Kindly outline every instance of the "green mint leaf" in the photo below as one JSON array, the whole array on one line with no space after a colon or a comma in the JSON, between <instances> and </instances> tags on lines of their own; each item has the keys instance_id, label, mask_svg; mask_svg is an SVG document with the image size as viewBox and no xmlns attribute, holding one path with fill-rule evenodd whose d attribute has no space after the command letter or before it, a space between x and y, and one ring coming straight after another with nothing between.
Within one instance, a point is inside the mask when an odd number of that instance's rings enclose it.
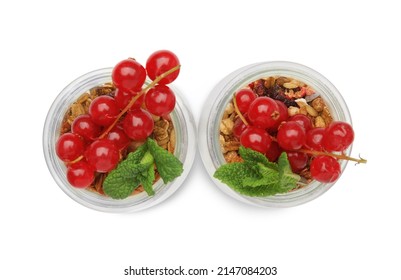
<instances>
[{"instance_id":1,"label":"green mint leaf","mask_svg":"<svg viewBox=\"0 0 401 280\"><path fill-rule=\"evenodd\" d=\"M137 148L134 152L129 153L126 160L128 160L133 163L140 163L143 158L148 150L148 149L147 145L143 144Z\"/></svg>"},{"instance_id":2,"label":"green mint leaf","mask_svg":"<svg viewBox=\"0 0 401 280\"><path fill-rule=\"evenodd\" d=\"M266 185L266 180L269 180L269 178L263 178L261 174L255 172L255 168L252 168L251 165L244 162L239 163L232 163L223 165L218 168L214 174L214 177L218 179L230 187L235 191L241 194L254 197L262 197L276 194L278 192L270 185ZM278 182L278 172L273 170L272 175L274 178L274 182Z\"/></svg>"},{"instance_id":3,"label":"green mint leaf","mask_svg":"<svg viewBox=\"0 0 401 280\"><path fill-rule=\"evenodd\" d=\"M148 175L148 171L151 165L153 171L153 158L147 150L147 145L142 145L134 152L130 153L124 161L120 162L118 166L108 174L103 184L103 189L104 193L114 199L122 199L126 198L131 195L134 190L146 179ZM154 179L154 173L153 176Z\"/></svg>"},{"instance_id":4,"label":"green mint leaf","mask_svg":"<svg viewBox=\"0 0 401 280\"><path fill-rule=\"evenodd\" d=\"M249 148L245 148L244 146L240 146L239 151L240 156L244 159L245 162L260 163L271 169L276 170L278 170L277 164L268 161L268 160L265 155L262 154Z\"/></svg>"},{"instance_id":5,"label":"green mint leaf","mask_svg":"<svg viewBox=\"0 0 401 280\"><path fill-rule=\"evenodd\" d=\"M241 194L253 197L265 197L275 195L281 192L274 187L276 186L268 185L259 185L261 186L253 187L245 186L236 191L238 191Z\"/></svg>"},{"instance_id":6,"label":"green mint leaf","mask_svg":"<svg viewBox=\"0 0 401 280\"><path fill-rule=\"evenodd\" d=\"M214 174L214 177L218 179L232 188L237 191L243 187L244 178L248 178L250 180L257 180L261 178L249 165L242 162L234 162L236 163L225 164L219 167Z\"/></svg>"},{"instance_id":7,"label":"green mint leaf","mask_svg":"<svg viewBox=\"0 0 401 280\"><path fill-rule=\"evenodd\" d=\"M154 160L153 156L152 155L149 151L146 151L143 155L143 156L139 163L147 165L153 164Z\"/></svg>"},{"instance_id":8,"label":"green mint leaf","mask_svg":"<svg viewBox=\"0 0 401 280\"><path fill-rule=\"evenodd\" d=\"M137 176L137 177L140 181L144 189L150 197L151 196L155 194L155 193L153 189L153 183L155 179L154 163L154 159L150 152L148 150L144 155L140 162L142 164L144 164L149 167Z\"/></svg>"},{"instance_id":9,"label":"green mint leaf","mask_svg":"<svg viewBox=\"0 0 401 280\"><path fill-rule=\"evenodd\" d=\"M279 174L280 185L282 190L286 190L288 191L296 187L296 183L300 180L300 176L299 175L292 172L288 159L287 155L284 151L280 156L278 160Z\"/></svg>"},{"instance_id":10,"label":"green mint leaf","mask_svg":"<svg viewBox=\"0 0 401 280\"><path fill-rule=\"evenodd\" d=\"M296 184L299 180L300 176L292 172L286 152L280 156L277 164L269 162L264 155L250 149L245 148L241 146L239 152L244 161L240 163L231 163L220 166L215 172L214 177L226 184L234 190L241 194L254 197L264 197L287 192L297 186Z\"/></svg>"},{"instance_id":11,"label":"green mint leaf","mask_svg":"<svg viewBox=\"0 0 401 280\"><path fill-rule=\"evenodd\" d=\"M288 162L288 157L286 153L284 152L279 156L278 160L278 164L280 176L281 176L286 173L287 174L288 172L288 174L292 173L291 167L289 161Z\"/></svg>"},{"instance_id":12,"label":"green mint leaf","mask_svg":"<svg viewBox=\"0 0 401 280\"><path fill-rule=\"evenodd\" d=\"M152 166L151 164L146 172L146 176L145 176L142 178L141 179L142 186L149 196L153 196L155 193L153 189L153 183L155 179L155 173L153 163Z\"/></svg>"},{"instance_id":13,"label":"green mint leaf","mask_svg":"<svg viewBox=\"0 0 401 280\"><path fill-rule=\"evenodd\" d=\"M153 157L158 171L165 184L172 181L177 177L181 175L183 171L183 164L173 155L166 150L159 146L157 144L154 140L148 138L146 143L149 151Z\"/></svg>"},{"instance_id":14,"label":"green mint leaf","mask_svg":"<svg viewBox=\"0 0 401 280\"><path fill-rule=\"evenodd\" d=\"M131 172L126 172L125 168L118 168L117 168L110 172L107 176L103 183L103 189L104 193L112 198L117 199L123 199L131 195L134 190L139 186L139 181L137 177L132 176Z\"/></svg>"},{"instance_id":15,"label":"green mint leaf","mask_svg":"<svg viewBox=\"0 0 401 280\"><path fill-rule=\"evenodd\" d=\"M123 199L131 195L134 190L141 185L147 193L150 196L154 195L153 185L155 178L154 164L155 164L161 177L165 183L169 182L180 176L183 171L182 163L175 157L167 151L156 144L158 143L148 137L146 143L137 148L135 152L128 154L127 158L124 161L120 162L118 166L108 174L103 184L103 189L105 194L115 199Z\"/></svg>"},{"instance_id":16,"label":"green mint leaf","mask_svg":"<svg viewBox=\"0 0 401 280\"><path fill-rule=\"evenodd\" d=\"M253 177L245 177L243 180L243 186L246 187L257 187L267 185L272 185L272 186L278 183L279 181L279 175L277 171L273 169L267 167L262 164L258 163L259 164L253 165L254 172L258 175L259 179L254 179L254 175Z\"/></svg>"}]
</instances>

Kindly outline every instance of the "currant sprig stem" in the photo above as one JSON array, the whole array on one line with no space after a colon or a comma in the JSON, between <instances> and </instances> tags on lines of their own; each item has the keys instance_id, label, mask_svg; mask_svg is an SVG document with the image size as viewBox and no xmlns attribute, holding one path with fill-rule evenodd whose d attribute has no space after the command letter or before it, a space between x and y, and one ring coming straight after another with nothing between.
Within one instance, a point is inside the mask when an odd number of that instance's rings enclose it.
<instances>
[{"instance_id":1,"label":"currant sprig stem","mask_svg":"<svg viewBox=\"0 0 401 280\"><path fill-rule=\"evenodd\" d=\"M83 160L83 155L80 156L74 160L68 163L69 164L73 164L80 161L82 158Z\"/></svg>"},{"instance_id":2,"label":"currant sprig stem","mask_svg":"<svg viewBox=\"0 0 401 280\"><path fill-rule=\"evenodd\" d=\"M364 164L367 163L367 160L362 158L362 157L357 158L353 158L348 156L344 154L337 154L320 151L308 150L304 149L300 149L299 152L301 152L316 156L330 156L338 159L352 161L356 162L357 164L364 163Z\"/></svg>"},{"instance_id":3,"label":"currant sprig stem","mask_svg":"<svg viewBox=\"0 0 401 280\"><path fill-rule=\"evenodd\" d=\"M239 117L246 126L249 126L249 124L245 118L240 111L237 104L235 95L234 94L233 102L235 111Z\"/></svg>"},{"instance_id":4,"label":"currant sprig stem","mask_svg":"<svg viewBox=\"0 0 401 280\"><path fill-rule=\"evenodd\" d=\"M138 99L150 89L154 87L161 80L172 73L180 69L181 65L178 65L163 73L159 76L155 78L152 82L140 91L136 96L132 98L125 108L119 113L114 121L99 137L99 139L101 139L105 137L115 126L118 122L121 117L131 108Z\"/></svg>"}]
</instances>

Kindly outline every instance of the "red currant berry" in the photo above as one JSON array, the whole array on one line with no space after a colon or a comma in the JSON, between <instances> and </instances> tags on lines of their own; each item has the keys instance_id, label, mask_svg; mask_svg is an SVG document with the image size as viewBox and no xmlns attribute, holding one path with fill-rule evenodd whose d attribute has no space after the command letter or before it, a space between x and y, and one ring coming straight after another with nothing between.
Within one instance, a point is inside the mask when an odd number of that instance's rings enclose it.
<instances>
[{"instance_id":1,"label":"red currant berry","mask_svg":"<svg viewBox=\"0 0 401 280\"><path fill-rule=\"evenodd\" d=\"M266 97L258 97L253 101L249 107L248 113L248 117L251 123L255 126L265 129L270 128L275 126L277 121L279 118L279 111L277 103L272 98Z\"/></svg>"},{"instance_id":2,"label":"red currant berry","mask_svg":"<svg viewBox=\"0 0 401 280\"><path fill-rule=\"evenodd\" d=\"M240 89L235 95L236 103L239 110L242 114L247 113L250 105L256 98L256 96L254 92L252 90L248 89Z\"/></svg>"},{"instance_id":3,"label":"red currant berry","mask_svg":"<svg viewBox=\"0 0 401 280\"><path fill-rule=\"evenodd\" d=\"M105 173L110 171L114 169L117 165L119 161L120 157L119 152L117 148L110 140L106 139L100 139L94 141L87 149L85 152L85 156L88 163L94 167L97 172Z\"/></svg>"},{"instance_id":4,"label":"red currant berry","mask_svg":"<svg viewBox=\"0 0 401 280\"><path fill-rule=\"evenodd\" d=\"M306 138L306 134L304 128L298 123L294 121L288 121L290 122L286 122L281 125L278 131L277 137L277 141L281 148L282 148L287 151L292 151L301 149L302 147L305 143Z\"/></svg>"},{"instance_id":5,"label":"red currant berry","mask_svg":"<svg viewBox=\"0 0 401 280\"><path fill-rule=\"evenodd\" d=\"M60 136L56 143L56 153L61 160L65 162L69 162L75 160L82 155L83 155L84 149L84 141L79 135L71 133L64 133L64 134Z\"/></svg>"},{"instance_id":6,"label":"red currant berry","mask_svg":"<svg viewBox=\"0 0 401 280\"><path fill-rule=\"evenodd\" d=\"M307 131L306 135L306 139L305 146L309 149L318 151L322 151L323 149L322 143L325 135L325 129L323 128L314 128Z\"/></svg>"},{"instance_id":7,"label":"red currant berry","mask_svg":"<svg viewBox=\"0 0 401 280\"><path fill-rule=\"evenodd\" d=\"M279 146L277 142L273 141L272 141L270 146L265 155L267 157L270 162L276 162L280 155L281 155L282 151L282 150Z\"/></svg>"},{"instance_id":8,"label":"red currant berry","mask_svg":"<svg viewBox=\"0 0 401 280\"><path fill-rule=\"evenodd\" d=\"M309 158L307 154L299 152L287 152L288 159L292 170L293 172L297 173L303 170L306 166L308 162Z\"/></svg>"},{"instance_id":9,"label":"red currant berry","mask_svg":"<svg viewBox=\"0 0 401 280\"><path fill-rule=\"evenodd\" d=\"M241 118L237 118L234 123L233 131L233 135L239 140L243 132L247 127L247 125L245 125Z\"/></svg>"},{"instance_id":10,"label":"red currant berry","mask_svg":"<svg viewBox=\"0 0 401 280\"><path fill-rule=\"evenodd\" d=\"M312 127L312 123L310 119L305 115L301 114L297 114L293 116L288 120L290 121L294 121L298 123L304 128L306 132L310 130Z\"/></svg>"},{"instance_id":11,"label":"red currant berry","mask_svg":"<svg viewBox=\"0 0 401 280\"><path fill-rule=\"evenodd\" d=\"M127 136L134 140L145 140L152 132L154 127L154 123L151 115L146 111L142 109L137 109L129 112L128 113L123 122L123 129Z\"/></svg>"},{"instance_id":12,"label":"red currant berry","mask_svg":"<svg viewBox=\"0 0 401 280\"><path fill-rule=\"evenodd\" d=\"M270 146L272 141L270 135L264 130L260 128L254 127L248 127L242 134L240 138L240 142L243 146L254 150L264 154L266 153Z\"/></svg>"},{"instance_id":13,"label":"red currant berry","mask_svg":"<svg viewBox=\"0 0 401 280\"><path fill-rule=\"evenodd\" d=\"M277 100L274 101L277 103L279 109L279 113L280 115L278 120L279 120L281 124L282 121L286 121L288 118L288 108L285 104L284 102Z\"/></svg>"},{"instance_id":14,"label":"red currant berry","mask_svg":"<svg viewBox=\"0 0 401 280\"><path fill-rule=\"evenodd\" d=\"M158 116L163 116L168 114L173 110L175 106L176 100L175 96L173 92L168 86L164 85L156 85L155 87L150 89L147 93L145 97L145 104L148 111L152 114Z\"/></svg>"},{"instance_id":15,"label":"red currant berry","mask_svg":"<svg viewBox=\"0 0 401 280\"><path fill-rule=\"evenodd\" d=\"M80 161L69 166L68 165L66 177L69 182L73 187L80 188L85 188L89 186L93 183L95 176L95 172L94 168L85 161L82 160Z\"/></svg>"},{"instance_id":16,"label":"red currant berry","mask_svg":"<svg viewBox=\"0 0 401 280\"><path fill-rule=\"evenodd\" d=\"M89 113L94 123L95 123L101 126L107 126L112 124L116 118L119 113L119 110L114 98L104 95L103 96L99 96L94 99L91 103L89 107Z\"/></svg>"},{"instance_id":17,"label":"red currant berry","mask_svg":"<svg viewBox=\"0 0 401 280\"><path fill-rule=\"evenodd\" d=\"M133 59L129 58L121 61L113 68L112 73L112 79L115 86L120 89L131 93L140 91L143 85L146 78L146 71L144 67L139 63Z\"/></svg>"},{"instance_id":18,"label":"red currant berry","mask_svg":"<svg viewBox=\"0 0 401 280\"><path fill-rule=\"evenodd\" d=\"M150 55L146 63L146 70L148 75L151 80L155 80L157 77L180 64L178 57L172 52L167 50L159 50ZM159 81L159 84L168 84L172 82L176 79L179 74L179 70L175 71Z\"/></svg>"},{"instance_id":19,"label":"red currant berry","mask_svg":"<svg viewBox=\"0 0 401 280\"><path fill-rule=\"evenodd\" d=\"M325 150L330 151L343 151L347 149L352 143L354 139L354 132L350 124L340 121L333 121L326 129L325 136L323 140L323 146Z\"/></svg>"},{"instance_id":20,"label":"red currant berry","mask_svg":"<svg viewBox=\"0 0 401 280\"><path fill-rule=\"evenodd\" d=\"M328 156L318 156L314 158L313 158L310 165L310 170L312 177L316 180L324 183L328 183L335 182L339 177L341 173L341 169L340 165L336 159L332 157Z\"/></svg>"},{"instance_id":21,"label":"red currant berry","mask_svg":"<svg viewBox=\"0 0 401 280\"><path fill-rule=\"evenodd\" d=\"M139 93L130 93L117 89L116 89L114 98L119 109L122 110L128 105L132 98L136 96ZM142 105L144 101L144 94L142 94L135 102L130 109L136 109L141 108Z\"/></svg>"},{"instance_id":22,"label":"red currant berry","mask_svg":"<svg viewBox=\"0 0 401 280\"><path fill-rule=\"evenodd\" d=\"M274 132L278 129L282 122L286 121L288 118L288 109L284 102L277 100L274 101L276 102L278 107L279 117L276 122L275 125L268 131Z\"/></svg>"},{"instance_id":23,"label":"red currant berry","mask_svg":"<svg viewBox=\"0 0 401 280\"><path fill-rule=\"evenodd\" d=\"M126 135L123 129L123 128L115 126L108 134L107 137L108 141L109 140L114 143L114 144L117 148L117 149L121 150L125 148L129 145L130 141L129 137Z\"/></svg>"},{"instance_id":24,"label":"red currant berry","mask_svg":"<svg viewBox=\"0 0 401 280\"><path fill-rule=\"evenodd\" d=\"M96 124L93 121L90 115L86 114L78 116L72 123L71 130L72 132L81 136L86 140L93 140L97 137L98 137L101 131L100 127Z\"/></svg>"}]
</instances>

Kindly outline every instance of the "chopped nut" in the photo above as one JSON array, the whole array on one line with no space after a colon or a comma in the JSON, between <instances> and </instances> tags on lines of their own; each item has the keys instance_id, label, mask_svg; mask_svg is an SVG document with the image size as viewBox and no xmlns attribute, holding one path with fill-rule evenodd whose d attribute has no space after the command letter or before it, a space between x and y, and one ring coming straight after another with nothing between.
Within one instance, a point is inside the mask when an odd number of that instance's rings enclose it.
<instances>
[{"instance_id":1,"label":"chopped nut","mask_svg":"<svg viewBox=\"0 0 401 280\"><path fill-rule=\"evenodd\" d=\"M298 87L298 85L294 83L290 82L286 82L288 83L284 83L283 86L288 89L293 89Z\"/></svg>"},{"instance_id":2,"label":"chopped nut","mask_svg":"<svg viewBox=\"0 0 401 280\"><path fill-rule=\"evenodd\" d=\"M220 130L222 133L227 135L232 133L233 127L234 127L234 123L231 119L227 118L228 119L223 119L221 123L220 124Z\"/></svg>"},{"instance_id":3,"label":"chopped nut","mask_svg":"<svg viewBox=\"0 0 401 280\"><path fill-rule=\"evenodd\" d=\"M285 95L291 99L295 97L295 94L293 89L291 89L287 91L286 90Z\"/></svg>"},{"instance_id":4,"label":"chopped nut","mask_svg":"<svg viewBox=\"0 0 401 280\"><path fill-rule=\"evenodd\" d=\"M325 104L322 98L320 97L318 97L314 99L311 103L312 107L318 112L322 112L324 108Z\"/></svg>"},{"instance_id":5,"label":"chopped nut","mask_svg":"<svg viewBox=\"0 0 401 280\"><path fill-rule=\"evenodd\" d=\"M86 94L82 94L77 100L76 103L78 103L82 104L86 102L89 98L89 94L85 93Z\"/></svg>"},{"instance_id":6,"label":"chopped nut","mask_svg":"<svg viewBox=\"0 0 401 280\"><path fill-rule=\"evenodd\" d=\"M175 150L176 140L175 130L173 128L170 132L170 137L169 141L170 140L168 144L168 151L173 154Z\"/></svg>"},{"instance_id":7,"label":"chopped nut","mask_svg":"<svg viewBox=\"0 0 401 280\"><path fill-rule=\"evenodd\" d=\"M69 120L65 119L62 124L61 131L60 129L61 134L62 134L69 132L71 129L71 124L67 121Z\"/></svg>"},{"instance_id":8,"label":"chopped nut","mask_svg":"<svg viewBox=\"0 0 401 280\"><path fill-rule=\"evenodd\" d=\"M294 93L294 98L301 98L305 96L305 92L304 92L303 88L296 88L300 90L296 90Z\"/></svg>"},{"instance_id":9,"label":"chopped nut","mask_svg":"<svg viewBox=\"0 0 401 280\"><path fill-rule=\"evenodd\" d=\"M85 112L88 113L89 112L89 108L91 103L91 101L87 100L83 105Z\"/></svg>"},{"instance_id":10,"label":"chopped nut","mask_svg":"<svg viewBox=\"0 0 401 280\"><path fill-rule=\"evenodd\" d=\"M317 116L314 120L314 127L321 128L325 128L326 126L325 120L324 120L322 116Z\"/></svg>"},{"instance_id":11,"label":"chopped nut","mask_svg":"<svg viewBox=\"0 0 401 280\"><path fill-rule=\"evenodd\" d=\"M157 144L162 147L162 148L167 149L169 140L169 139L168 135L166 138L160 139L157 140Z\"/></svg>"},{"instance_id":12,"label":"chopped nut","mask_svg":"<svg viewBox=\"0 0 401 280\"><path fill-rule=\"evenodd\" d=\"M234 122L235 122L236 116L237 116L235 112L234 112L229 116L229 120L230 119Z\"/></svg>"},{"instance_id":13,"label":"chopped nut","mask_svg":"<svg viewBox=\"0 0 401 280\"><path fill-rule=\"evenodd\" d=\"M308 86L307 88L306 86L306 95L309 96L314 94L315 92L312 88Z\"/></svg>"},{"instance_id":14,"label":"chopped nut","mask_svg":"<svg viewBox=\"0 0 401 280\"><path fill-rule=\"evenodd\" d=\"M274 86L275 78L273 77L269 77L267 78L266 78L264 82L264 86L267 88L273 87Z\"/></svg>"},{"instance_id":15,"label":"chopped nut","mask_svg":"<svg viewBox=\"0 0 401 280\"><path fill-rule=\"evenodd\" d=\"M281 77L283 76L279 77L276 79L276 84L280 86L283 86L284 83L287 83L291 81L289 78L285 77Z\"/></svg>"},{"instance_id":16,"label":"chopped nut","mask_svg":"<svg viewBox=\"0 0 401 280\"><path fill-rule=\"evenodd\" d=\"M236 151L232 151L228 152L228 153L224 155L224 157L227 163L238 162L243 162L243 160L238 154Z\"/></svg>"},{"instance_id":17,"label":"chopped nut","mask_svg":"<svg viewBox=\"0 0 401 280\"><path fill-rule=\"evenodd\" d=\"M318 113L314 108L309 105L308 105L306 106L305 106L307 111L310 116L314 117L318 116Z\"/></svg>"},{"instance_id":18,"label":"chopped nut","mask_svg":"<svg viewBox=\"0 0 401 280\"><path fill-rule=\"evenodd\" d=\"M293 116L297 114L299 114L299 110L300 110L299 108L294 106L290 106L288 109L288 114L289 116Z\"/></svg>"},{"instance_id":19,"label":"chopped nut","mask_svg":"<svg viewBox=\"0 0 401 280\"><path fill-rule=\"evenodd\" d=\"M307 112L306 106L304 106L299 109L299 114L308 115L308 110Z\"/></svg>"},{"instance_id":20,"label":"chopped nut","mask_svg":"<svg viewBox=\"0 0 401 280\"><path fill-rule=\"evenodd\" d=\"M227 113L229 115L233 113L234 111L234 106L232 102L229 102L226 107L225 109L225 113Z\"/></svg>"},{"instance_id":21,"label":"chopped nut","mask_svg":"<svg viewBox=\"0 0 401 280\"><path fill-rule=\"evenodd\" d=\"M153 132L154 134L154 138L158 145L164 148L167 148L167 145L169 141L169 134L168 129L170 125L169 121L168 121L164 119L161 119L157 121L156 120Z\"/></svg>"},{"instance_id":22,"label":"chopped nut","mask_svg":"<svg viewBox=\"0 0 401 280\"><path fill-rule=\"evenodd\" d=\"M326 106L323 108L323 112L322 110L321 115L324 120L327 126L328 125L333 121L333 119L329 110L327 106Z\"/></svg>"},{"instance_id":23,"label":"chopped nut","mask_svg":"<svg viewBox=\"0 0 401 280\"><path fill-rule=\"evenodd\" d=\"M155 126L154 129L154 137L156 141L160 146L168 143L169 139L169 137L167 129L163 129L165 128Z\"/></svg>"},{"instance_id":24,"label":"chopped nut","mask_svg":"<svg viewBox=\"0 0 401 280\"><path fill-rule=\"evenodd\" d=\"M97 96L104 95L108 95L112 94L115 89L115 88L112 84L108 83L98 87L96 87L93 89L91 91L92 94L95 94ZM93 91L93 93L92 92Z\"/></svg>"},{"instance_id":25,"label":"chopped nut","mask_svg":"<svg viewBox=\"0 0 401 280\"><path fill-rule=\"evenodd\" d=\"M86 113L84 108L83 107L80 103L73 103L71 106L71 114L73 118L74 119L80 115L81 115Z\"/></svg>"},{"instance_id":26,"label":"chopped nut","mask_svg":"<svg viewBox=\"0 0 401 280\"><path fill-rule=\"evenodd\" d=\"M160 119L157 121L155 121L154 125L156 126L154 127L159 127L164 129L167 130L169 126L169 121L168 121L164 119Z\"/></svg>"},{"instance_id":27,"label":"chopped nut","mask_svg":"<svg viewBox=\"0 0 401 280\"><path fill-rule=\"evenodd\" d=\"M153 115L151 115L154 122L156 122L160 120L160 116L158 116L151 114Z\"/></svg>"},{"instance_id":28,"label":"chopped nut","mask_svg":"<svg viewBox=\"0 0 401 280\"><path fill-rule=\"evenodd\" d=\"M238 141L231 141L229 142L225 142L224 145L224 149L226 152L231 151L235 151L239 150L240 144L240 142Z\"/></svg>"},{"instance_id":29,"label":"chopped nut","mask_svg":"<svg viewBox=\"0 0 401 280\"><path fill-rule=\"evenodd\" d=\"M295 101L300 108L307 106L308 104L304 98L298 98L300 99L296 99Z\"/></svg>"},{"instance_id":30,"label":"chopped nut","mask_svg":"<svg viewBox=\"0 0 401 280\"><path fill-rule=\"evenodd\" d=\"M224 136L220 134L219 136L219 140L222 152L225 153L226 153L225 147L224 146L226 142Z\"/></svg>"},{"instance_id":31,"label":"chopped nut","mask_svg":"<svg viewBox=\"0 0 401 280\"><path fill-rule=\"evenodd\" d=\"M230 135L223 135L224 138L226 142L235 141L239 140L232 134L228 134Z\"/></svg>"},{"instance_id":32,"label":"chopped nut","mask_svg":"<svg viewBox=\"0 0 401 280\"><path fill-rule=\"evenodd\" d=\"M305 87L306 86L305 83L302 82L298 80L293 79L292 81L291 79L291 83L295 84L299 87Z\"/></svg>"}]
</instances>

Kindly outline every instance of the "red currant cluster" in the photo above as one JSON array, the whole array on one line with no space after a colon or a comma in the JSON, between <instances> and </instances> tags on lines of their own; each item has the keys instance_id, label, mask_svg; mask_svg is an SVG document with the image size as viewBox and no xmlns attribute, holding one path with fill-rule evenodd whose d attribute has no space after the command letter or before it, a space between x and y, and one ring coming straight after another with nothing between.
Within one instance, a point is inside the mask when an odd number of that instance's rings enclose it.
<instances>
[{"instance_id":1,"label":"red currant cluster","mask_svg":"<svg viewBox=\"0 0 401 280\"><path fill-rule=\"evenodd\" d=\"M121 151L125 149L132 140L137 141L143 141L152 134L154 127L152 115L159 116L166 116L174 109L176 101L174 93L167 85L175 80L179 73L179 60L175 54L165 49L151 54L146 63L146 69L134 59L126 59L118 63L112 70L112 80L116 89L113 95L102 95L95 98L90 104L88 114L80 115L73 121L70 132L65 133L60 136L56 144L56 152L59 158L67 164L67 178L71 185L78 188L86 188L94 182L95 172L106 173L114 169L121 159ZM153 81L149 86L143 87L147 76Z\"/></svg>"},{"instance_id":2,"label":"red currant cluster","mask_svg":"<svg viewBox=\"0 0 401 280\"><path fill-rule=\"evenodd\" d=\"M275 162L283 151L286 152L293 172L298 173L308 167L313 178L318 181L326 183L335 181L339 178L341 171L340 165L334 152L343 152L350 146L354 138L354 132L350 124L340 121L334 121L325 128L314 128L310 119L306 115L299 114L289 117L287 106L281 101L264 96L258 97L251 89L242 89L235 94L234 103L239 111L239 118L235 121L233 133L240 141L241 145L264 154L271 162Z\"/></svg>"}]
</instances>

